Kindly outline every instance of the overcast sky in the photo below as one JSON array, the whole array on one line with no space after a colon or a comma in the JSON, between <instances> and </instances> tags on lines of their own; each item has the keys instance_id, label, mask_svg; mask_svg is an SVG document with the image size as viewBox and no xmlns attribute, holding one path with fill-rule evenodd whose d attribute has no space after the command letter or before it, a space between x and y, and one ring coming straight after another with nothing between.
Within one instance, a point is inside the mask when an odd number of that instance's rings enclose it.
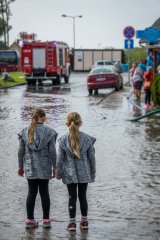
<instances>
[{"instance_id":1,"label":"overcast sky","mask_svg":"<svg viewBox=\"0 0 160 240\"><path fill-rule=\"evenodd\" d=\"M124 48L124 42L123 29L127 26L133 26L137 30L143 30L147 27L150 27L160 16L160 0L56 0L17 0L11 4L11 10L12 14L10 22L13 28L10 33L10 44L16 39L18 38L18 33L24 31L30 33L36 33L38 39L43 41L50 40L57 40L66 42L71 47L73 47L73 19L61 17L62 14L73 16L82 15L82 18L76 18L76 25L75 23L76 33L75 35L76 39L76 48L102 48L107 47ZM138 46L138 40L135 39L135 46Z\"/></svg>"}]
</instances>

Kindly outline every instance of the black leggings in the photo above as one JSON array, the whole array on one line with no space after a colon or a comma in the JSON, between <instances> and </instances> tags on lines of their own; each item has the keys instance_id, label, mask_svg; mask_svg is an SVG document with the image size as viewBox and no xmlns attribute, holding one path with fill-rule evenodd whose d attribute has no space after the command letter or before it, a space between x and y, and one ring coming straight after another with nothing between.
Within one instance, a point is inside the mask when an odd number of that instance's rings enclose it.
<instances>
[{"instance_id":1,"label":"black leggings","mask_svg":"<svg viewBox=\"0 0 160 240\"><path fill-rule=\"evenodd\" d=\"M150 88L149 90L145 90L145 104L150 104L151 102L151 93Z\"/></svg>"},{"instance_id":2,"label":"black leggings","mask_svg":"<svg viewBox=\"0 0 160 240\"><path fill-rule=\"evenodd\" d=\"M34 219L34 210L36 198L38 191L39 188L39 191L41 199L43 214L43 219L49 219L50 205L50 200L48 184L49 184L49 180L47 179L28 179L28 194L26 202L27 216L28 219Z\"/></svg>"},{"instance_id":3,"label":"black leggings","mask_svg":"<svg viewBox=\"0 0 160 240\"><path fill-rule=\"evenodd\" d=\"M80 204L81 215L83 216L87 216L88 210L88 206L86 194L87 190L88 183L80 183L76 184L72 183L74 184L69 184L67 185L69 196L69 206L68 204L70 218L75 218L76 214L76 209L77 193L77 186L78 188L78 196Z\"/></svg>"}]
</instances>

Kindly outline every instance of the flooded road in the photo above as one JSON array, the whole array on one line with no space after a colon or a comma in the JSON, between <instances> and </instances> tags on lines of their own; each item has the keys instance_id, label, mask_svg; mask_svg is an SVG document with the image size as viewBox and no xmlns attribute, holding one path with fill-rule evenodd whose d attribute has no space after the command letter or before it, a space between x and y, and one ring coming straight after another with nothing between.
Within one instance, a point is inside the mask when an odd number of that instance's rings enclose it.
<instances>
[{"instance_id":1,"label":"flooded road","mask_svg":"<svg viewBox=\"0 0 160 240\"><path fill-rule=\"evenodd\" d=\"M53 87L48 84L34 88L29 88L25 85L4 90L0 89L0 124L1 128L0 135L0 212L1 216L0 223L0 240L28 240L33 239L56 240L60 239L79 240L160 240L160 120L159 115L153 115L138 122L132 122L128 121L134 114L132 107L128 102L126 97L128 93L129 89L125 88L123 90L107 95L111 90L101 90L98 95L89 96L86 87L86 74L72 74L71 79L69 84L63 84L59 87ZM51 212L52 226L51 230L44 230L40 225L38 229L26 231L24 227L24 221L26 217L25 208L25 204L27 193L27 184L26 179L17 176L17 159L18 139L17 134L23 127L28 126L31 110L36 107L41 107L47 112L47 123L57 130L59 138L67 131L64 121L68 112L73 111L79 112L83 120L83 124L81 130L97 138L95 146L97 163L97 171L96 182L89 185L88 192L89 214L89 228L88 232L82 232L77 228L76 233L67 233L66 228L68 221L68 199L66 187L61 181L53 180L50 181ZM40 198L38 197L36 203L35 216L39 221L42 217ZM77 216L77 221L80 221L80 212L78 207Z\"/></svg>"}]
</instances>

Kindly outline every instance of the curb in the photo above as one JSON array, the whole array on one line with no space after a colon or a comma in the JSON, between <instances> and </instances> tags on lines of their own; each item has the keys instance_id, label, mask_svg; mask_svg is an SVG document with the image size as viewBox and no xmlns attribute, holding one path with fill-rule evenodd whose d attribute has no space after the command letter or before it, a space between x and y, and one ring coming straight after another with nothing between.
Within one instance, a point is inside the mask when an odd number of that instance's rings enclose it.
<instances>
[{"instance_id":1,"label":"curb","mask_svg":"<svg viewBox=\"0 0 160 240\"><path fill-rule=\"evenodd\" d=\"M20 85L26 85L28 83L19 83L17 84L16 84L12 86L0 86L0 89L12 88Z\"/></svg>"}]
</instances>

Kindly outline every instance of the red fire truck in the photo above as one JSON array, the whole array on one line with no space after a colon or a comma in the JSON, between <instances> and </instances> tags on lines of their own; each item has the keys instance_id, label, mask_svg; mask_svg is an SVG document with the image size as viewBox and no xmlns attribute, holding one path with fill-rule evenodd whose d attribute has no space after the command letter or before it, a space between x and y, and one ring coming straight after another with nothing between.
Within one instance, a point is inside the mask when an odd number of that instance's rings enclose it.
<instances>
[{"instance_id":1,"label":"red fire truck","mask_svg":"<svg viewBox=\"0 0 160 240\"><path fill-rule=\"evenodd\" d=\"M67 62L68 60L68 51L69 49L67 44L63 42L58 41L44 42L38 41L35 41L31 42L24 42L22 46L21 55L21 69L25 74L25 78L29 86L31 84L35 85L37 81L41 84L43 80L51 80L53 85L61 83L61 79L63 76L65 83L69 83L69 71Z\"/></svg>"}]
</instances>

